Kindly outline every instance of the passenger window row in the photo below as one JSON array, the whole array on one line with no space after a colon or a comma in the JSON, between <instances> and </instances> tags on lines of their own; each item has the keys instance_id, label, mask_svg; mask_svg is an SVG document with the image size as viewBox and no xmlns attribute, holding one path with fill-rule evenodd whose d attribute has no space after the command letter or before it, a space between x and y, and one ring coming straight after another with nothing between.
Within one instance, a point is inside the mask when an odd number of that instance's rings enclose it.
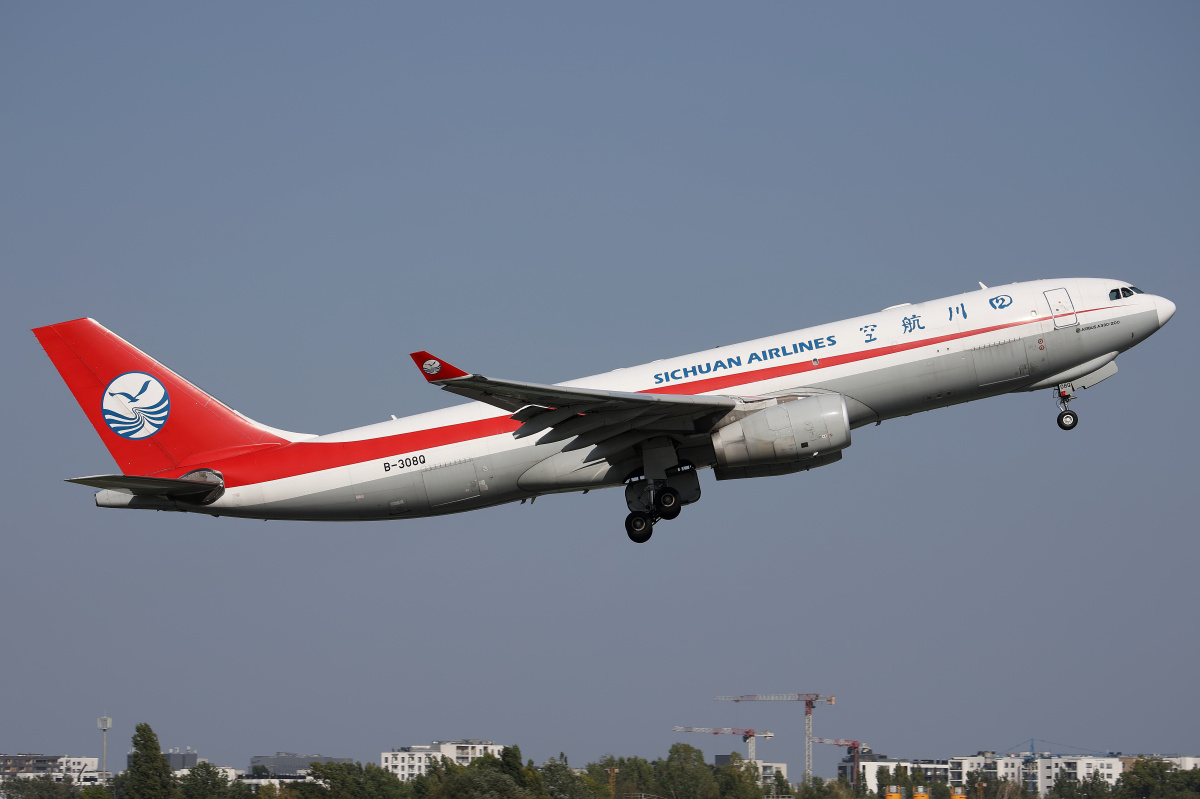
<instances>
[{"instance_id":1,"label":"passenger window row","mask_svg":"<svg viewBox=\"0 0 1200 799\"><path fill-rule=\"evenodd\" d=\"M1111 290L1109 293L1109 300L1117 300L1131 297L1135 294L1143 294L1144 292L1136 287L1129 286Z\"/></svg>"}]
</instances>

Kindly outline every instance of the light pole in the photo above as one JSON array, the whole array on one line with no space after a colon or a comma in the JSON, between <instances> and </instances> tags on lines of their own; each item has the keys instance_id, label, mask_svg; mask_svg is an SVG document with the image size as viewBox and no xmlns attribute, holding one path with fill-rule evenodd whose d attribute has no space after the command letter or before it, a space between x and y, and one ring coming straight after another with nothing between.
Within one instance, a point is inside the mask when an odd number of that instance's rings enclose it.
<instances>
[{"instance_id":1,"label":"light pole","mask_svg":"<svg viewBox=\"0 0 1200 799\"><path fill-rule=\"evenodd\" d=\"M98 727L102 733L102 761L101 778L104 784L108 785L109 779L106 762L106 738L107 732L112 726L112 721L111 717L103 716L98 719Z\"/></svg>"}]
</instances>

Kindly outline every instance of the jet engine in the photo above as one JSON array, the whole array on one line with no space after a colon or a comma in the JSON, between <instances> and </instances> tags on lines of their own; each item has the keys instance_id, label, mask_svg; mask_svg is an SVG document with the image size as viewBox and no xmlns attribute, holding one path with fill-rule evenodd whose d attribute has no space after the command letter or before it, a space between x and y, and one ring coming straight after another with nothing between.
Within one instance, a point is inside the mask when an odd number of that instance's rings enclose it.
<instances>
[{"instance_id":1,"label":"jet engine","mask_svg":"<svg viewBox=\"0 0 1200 799\"><path fill-rule=\"evenodd\" d=\"M762 409L753 411L714 431L711 437L716 456L715 472L718 479L727 479L792 473L840 460L840 451L851 444L850 425L844 394L824 394L780 402Z\"/></svg>"}]
</instances>

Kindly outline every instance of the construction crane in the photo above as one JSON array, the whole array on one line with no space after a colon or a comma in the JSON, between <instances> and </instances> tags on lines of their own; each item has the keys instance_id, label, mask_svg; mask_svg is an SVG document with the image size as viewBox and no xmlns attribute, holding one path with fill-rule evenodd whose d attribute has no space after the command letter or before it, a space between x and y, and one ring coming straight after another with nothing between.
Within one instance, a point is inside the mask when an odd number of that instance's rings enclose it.
<instances>
[{"instance_id":1,"label":"construction crane","mask_svg":"<svg viewBox=\"0 0 1200 799\"><path fill-rule=\"evenodd\" d=\"M716 697L716 701L796 701L805 703L805 766L804 777L806 781L811 778L812 750L812 715L813 707L818 703L835 705L835 697L812 693L794 693L792 694L753 694L737 696L722 696Z\"/></svg>"},{"instance_id":2,"label":"construction crane","mask_svg":"<svg viewBox=\"0 0 1200 799\"><path fill-rule=\"evenodd\" d=\"M744 742L748 744L748 758L751 762L756 760L755 740L760 737L767 741L775 736L772 732L749 729L727 727L723 728L717 728L682 726L675 726L671 729L676 732L687 732L715 734L728 734L741 735Z\"/></svg>"},{"instance_id":3,"label":"construction crane","mask_svg":"<svg viewBox=\"0 0 1200 799\"><path fill-rule=\"evenodd\" d=\"M859 762L860 754L864 749L869 750L869 746L859 741L844 739L832 739L817 737L811 739L813 743L827 744L837 746L848 747L848 754L853 755L854 761L853 763L854 767L853 776L851 782L851 787L856 789L860 775L859 774Z\"/></svg>"}]
</instances>

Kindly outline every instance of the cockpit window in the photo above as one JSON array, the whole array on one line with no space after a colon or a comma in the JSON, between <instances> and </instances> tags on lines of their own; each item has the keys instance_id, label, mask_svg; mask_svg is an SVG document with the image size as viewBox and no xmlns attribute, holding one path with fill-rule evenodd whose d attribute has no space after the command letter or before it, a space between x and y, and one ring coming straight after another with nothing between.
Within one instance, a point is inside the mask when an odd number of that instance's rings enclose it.
<instances>
[{"instance_id":1,"label":"cockpit window","mask_svg":"<svg viewBox=\"0 0 1200 799\"><path fill-rule=\"evenodd\" d=\"M1122 288L1121 290L1123 297L1127 298L1133 296L1133 292L1128 288Z\"/></svg>"},{"instance_id":2,"label":"cockpit window","mask_svg":"<svg viewBox=\"0 0 1200 799\"><path fill-rule=\"evenodd\" d=\"M1114 289L1109 292L1109 300L1118 300L1121 298L1120 289Z\"/></svg>"},{"instance_id":3,"label":"cockpit window","mask_svg":"<svg viewBox=\"0 0 1200 799\"><path fill-rule=\"evenodd\" d=\"M1139 294L1144 294L1144 292L1138 288L1136 287L1131 286L1129 287L1134 293Z\"/></svg>"}]
</instances>

